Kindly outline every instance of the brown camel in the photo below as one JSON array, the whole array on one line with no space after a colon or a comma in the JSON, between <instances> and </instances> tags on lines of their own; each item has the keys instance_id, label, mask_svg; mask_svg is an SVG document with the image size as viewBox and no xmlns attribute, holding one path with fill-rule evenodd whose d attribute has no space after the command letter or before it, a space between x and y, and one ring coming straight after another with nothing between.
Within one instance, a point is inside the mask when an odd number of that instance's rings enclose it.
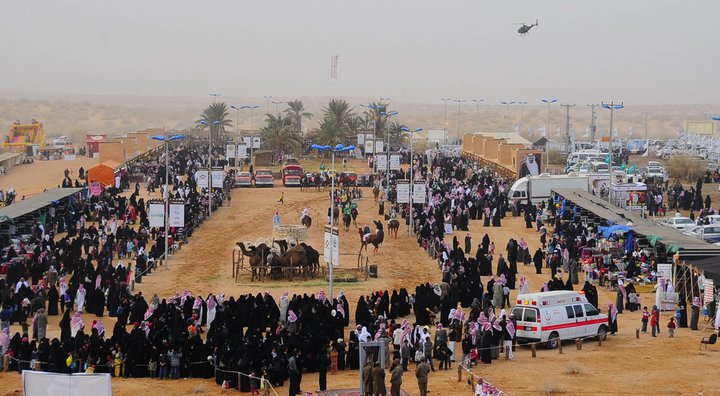
<instances>
[{"instance_id":1,"label":"brown camel","mask_svg":"<svg viewBox=\"0 0 720 396\"><path fill-rule=\"evenodd\" d=\"M270 249L264 243L257 246L251 246L249 251L242 242L235 243L239 246L243 254L249 258L250 266L252 271L251 283L256 277L260 281L266 274L267 270L266 265L267 267L266 259L270 251Z\"/></svg>"},{"instance_id":2,"label":"brown camel","mask_svg":"<svg viewBox=\"0 0 720 396\"><path fill-rule=\"evenodd\" d=\"M306 280L307 278L309 265L305 248L302 246L295 246L295 247L288 249L286 253L282 256L278 256L276 260L282 267L296 268L301 270L303 275L303 279Z\"/></svg>"},{"instance_id":3,"label":"brown camel","mask_svg":"<svg viewBox=\"0 0 720 396\"><path fill-rule=\"evenodd\" d=\"M303 225L308 229L311 227L312 223L312 217L308 215L302 218L301 223Z\"/></svg>"}]
</instances>

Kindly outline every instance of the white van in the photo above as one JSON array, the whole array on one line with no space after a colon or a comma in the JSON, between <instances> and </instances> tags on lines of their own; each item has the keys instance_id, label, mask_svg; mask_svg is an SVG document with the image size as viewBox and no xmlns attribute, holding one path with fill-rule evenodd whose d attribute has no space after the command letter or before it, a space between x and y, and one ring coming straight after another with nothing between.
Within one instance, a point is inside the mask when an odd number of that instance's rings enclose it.
<instances>
[{"instance_id":1,"label":"white van","mask_svg":"<svg viewBox=\"0 0 720 396\"><path fill-rule=\"evenodd\" d=\"M525 294L517 296L517 305L513 308L512 312L517 322L517 329L516 336L519 342L544 342L548 348L557 348L559 341L594 336L606 340L608 329L608 315L600 314L598 310L588 302L584 294L574 291L552 291L547 292Z\"/></svg>"}]
</instances>

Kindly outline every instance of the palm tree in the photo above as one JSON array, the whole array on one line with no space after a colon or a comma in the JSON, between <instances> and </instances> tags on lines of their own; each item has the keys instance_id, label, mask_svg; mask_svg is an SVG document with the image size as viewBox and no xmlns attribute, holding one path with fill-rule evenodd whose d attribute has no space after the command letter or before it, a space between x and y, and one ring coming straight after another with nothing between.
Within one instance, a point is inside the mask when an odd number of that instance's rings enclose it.
<instances>
[{"instance_id":1,"label":"palm tree","mask_svg":"<svg viewBox=\"0 0 720 396\"><path fill-rule=\"evenodd\" d=\"M389 134L390 142L397 144L401 142L403 132L402 129L407 128L404 124L397 122L391 122L388 126L389 130Z\"/></svg>"},{"instance_id":2,"label":"palm tree","mask_svg":"<svg viewBox=\"0 0 720 396\"><path fill-rule=\"evenodd\" d=\"M197 127L204 130L206 127L211 126L211 132L213 135L213 140L220 139L221 136L225 138L225 127L231 127L232 123L229 118L228 108L224 102L214 102L202 111L201 119L196 121ZM219 124L213 126L214 121L219 121ZM204 121L206 124L200 123Z\"/></svg>"},{"instance_id":3,"label":"palm tree","mask_svg":"<svg viewBox=\"0 0 720 396\"><path fill-rule=\"evenodd\" d=\"M338 124L347 124L348 120L355 116L352 109L346 100L340 99L332 99L323 109L325 119L331 119Z\"/></svg>"},{"instance_id":4,"label":"palm tree","mask_svg":"<svg viewBox=\"0 0 720 396\"><path fill-rule=\"evenodd\" d=\"M301 151L301 145L299 136L292 127L293 123L291 116L283 116L281 113L276 116L267 113L267 126L262 129L262 135L265 145L271 150L277 153L287 153L292 152L297 153Z\"/></svg>"},{"instance_id":5,"label":"palm tree","mask_svg":"<svg viewBox=\"0 0 720 396\"><path fill-rule=\"evenodd\" d=\"M389 109L389 103L379 102L372 102L370 105L370 113L372 125L374 129L374 135L379 138L384 137L386 129L387 117L381 113L388 113L393 111Z\"/></svg>"},{"instance_id":6,"label":"palm tree","mask_svg":"<svg viewBox=\"0 0 720 396\"><path fill-rule=\"evenodd\" d=\"M286 103L288 107L285 111L292 120L294 129L298 134L302 134L302 118L312 119L313 113L307 112L302 101L297 99Z\"/></svg>"},{"instance_id":7,"label":"palm tree","mask_svg":"<svg viewBox=\"0 0 720 396\"><path fill-rule=\"evenodd\" d=\"M365 119L360 116L354 116L347 121L347 125L349 137L357 136L358 133L364 128L365 124Z\"/></svg>"},{"instance_id":8,"label":"palm tree","mask_svg":"<svg viewBox=\"0 0 720 396\"><path fill-rule=\"evenodd\" d=\"M335 119L327 117L320 122L320 129L317 138L317 142L322 145L328 145L332 147L338 144L345 144L348 137L348 132L349 130L347 124L338 123Z\"/></svg>"}]
</instances>

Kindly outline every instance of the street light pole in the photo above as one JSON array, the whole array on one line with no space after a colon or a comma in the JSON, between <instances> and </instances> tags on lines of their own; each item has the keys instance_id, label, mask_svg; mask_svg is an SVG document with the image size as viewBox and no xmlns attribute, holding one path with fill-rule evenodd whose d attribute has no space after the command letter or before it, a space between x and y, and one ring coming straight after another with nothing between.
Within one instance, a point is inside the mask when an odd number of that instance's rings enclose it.
<instances>
[{"instance_id":1,"label":"street light pole","mask_svg":"<svg viewBox=\"0 0 720 396\"><path fill-rule=\"evenodd\" d=\"M151 136L151 138L155 140L163 141L165 146L165 185L163 197L164 203L164 225L165 233L164 244L165 250L164 249L165 270L169 269L168 243L169 235L169 142L175 140L184 138L184 135L175 135L171 137L168 137L166 131L164 135Z\"/></svg>"},{"instance_id":2,"label":"street light pole","mask_svg":"<svg viewBox=\"0 0 720 396\"><path fill-rule=\"evenodd\" d=\"M444 143L446 146L448 137L447 130L447 102L451 100L450 98L442 98L444 99L440 99L444 102L444 119L443 123L444 139Z\"/></svg>"},{"instance_id":3,"label":"street light pole","mask_svg":"<svg viewBox=\"0 0 720 396\"><path fill-rule=\"evenodd\" d=\"M476 113L477 131L475 132L480 132L480 103L484 101L484 99L472 99L472 101L476 103Z\"/></svg>"},{"instance_id":4,"label":"street light pole","mask_svg":"<svg viewBox=\"0 0 720 396\"><path fill-rule=\"evenodd\" d=\"M551 98L545 98L547 99L542 99L541 101L547 104L547 112L546 133L546 138L548 138L549 140L550 134L550 130L549 126L550 120L550 105L553 103L557 102L557 99Z\"/></svg>"},{"instance_id":5,"label":"street light pole","mask_svg":"<svg viewBox=\"0 0 720 396\"><path fill-rule=\"evenodd\" d=\"M334 175L335 171L334 169L335 165L335 152L346 152L354 150L356 147L352 145L346 146L339 144L332 148L329 146L323 146L312 143L311 148L323 151L331 151L331 169L333 173L333 177L331 179L331 192L330 225L330 252L329 256L330 260L329 267L329 298L332 302L333 296L333 285L334 281L333 272L333 255L334 251L333 234L335 195L335 179Z\"/></svg>"},{"instance_id":6,"label":"street light pole","mask_svg":"<svg viewBox=\"0 0 720 396\"><path fill-rule=\"evenodd\" d=\"M622 101L619 105L613 101L609 103L601 102L601 107L610 110L610 121L609 142L610 166L612 166L613 160L613 123L614 111L624 108L624 104Z\"/></svg>"},{"instance_id":7,"label":"street light pole","mask_svg":"<svg viewBox=\"0 0 720 396\"><path fill-rule=\"evenodd\" d=\"M518 132L517 130L518 135L521 135L522 129L523 131L524 117L524 106L529 103L526 101L521 101L517 103L521 105L521 113L520 122L518 128Z\"/></svg>"},{"instance_id":8,"label":"street light pole","mask_svg":"<svg viewBox=\"0 0 720 396\"><path fill-rule=\"evenodd\" d=\"M236 131L234 144L235 146L235 167L237 170L238 166L238 152L237 150L239 142L239 110L245 106L236 107L238 106L231 105L230 107L236 110Z\"/></svg>"},{"instance_id":9,"label":"street light pole","mask_svg":"<svg viewBox=\"0 0 720 396\"><path fill-rule=\"evenodd\" d=\"M454 102L456 102L458 105L457 116L457 138L460 138L460 104L466 102L466 100L460 99L455 99Z\"/></svg>"},{"instance_id":10,"label":"street light pole","mask_svg":"<svg viewBox=\"0 0 720 396\"><path fill-rule=\"evenodd\" d=\"M284 102L278 101L272 101L271 103L275 105L276 114L280 115L279 114L278 105Z\"/></svg>"},{"instance_id":11,"label":"street light pole","mask_svg":"<svg viewBox=\"0 0 720 396\"><path fill-rule=\"evenodd\" d=\"M509 121L509 106L515 103L514 101L502 101L501 104L505 105L506 109L506 111L505 118L508 123ZM506 130L506 138L508 132ZM508 129L510 129L509 126L508 124Z\"/></svg>"},{"instance_id":12,"label":"street light pole","mask_svg":"<svg viewBox=\"0 0 720 396\"><path fill-rule=\"evenodd\" d=\"M386 158L386 182L388 188L389 186L389 172L390 152L389 129L389 123L390 117L398 114L398 111L392 111L388 113L383 111L379 113L386 117L386 135L387 145L386 149L387 153Z\"/></svg>"},{"instance_id":13,"label":"street light pole","mask_svg":"<svg viewBox=\"0 0 720 396\"><path fill-rule=\"evenodd\" d=\"M409 208L409 224L408 233L411 238L413 235L413 230L414 224L412 214L413 216L413 205L414 183L414 177L413 173L414 169L413 158L413 142L415 132L419 132L423 130L423 128L417 128L412 131L405 127L400 130L410 132L410 185Z\"/></svg>"}]
</instances>

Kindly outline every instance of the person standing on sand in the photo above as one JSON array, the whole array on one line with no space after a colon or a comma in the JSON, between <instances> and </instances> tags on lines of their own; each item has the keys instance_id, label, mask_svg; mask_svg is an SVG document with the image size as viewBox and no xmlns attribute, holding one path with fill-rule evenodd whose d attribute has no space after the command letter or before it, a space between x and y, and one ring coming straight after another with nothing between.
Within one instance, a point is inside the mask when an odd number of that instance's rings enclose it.
<instances>
[{"instance_id":1,"label":"person standing on sand","mask_svg":"<svg viewBox=\"0 0 720 396\"><path fill-rule=\"evenodd\" d=\"M277 202L282 204L283 206L284 204L284 192L285 191L281 192L281 195L278 201Z\"/></svg>"},{"instance_id":2,"label":"person standing on sand","mask_svg":"<svg viewBox=\"0 0 720 396\"><path fill-rule=\"evenodd\" d=\"M426 359L423 355L420 360L420 364L416 368L415 373L418 383L420 396L427 396L427 391L428 375L430 371L430 366L426 363Z\"/></svg>"},{"instance_id":3,"label":"person standing on sand","mask_svg":"<svg viewBox=\"0 0 720 396\"><path fill-rule=\"evenodd\" d=\"M400 391L402 383L403 370L403 366L400 364L400 360L396 359L395 358L390 369L391 373L391 377L390 381L391 385L390 394L392 396L400 396Z\"/></svg>"},{"instance_id":4,"label":"person standing on sand","mask_svg":"<svg viewBox=\"0 0 720 396\"><path fill-rule=\"evenodd\" d=\"M276 211L273 217L273 225L280 225L281 223L280 217L278 212Z\"/></svg>"}]
</instances>

